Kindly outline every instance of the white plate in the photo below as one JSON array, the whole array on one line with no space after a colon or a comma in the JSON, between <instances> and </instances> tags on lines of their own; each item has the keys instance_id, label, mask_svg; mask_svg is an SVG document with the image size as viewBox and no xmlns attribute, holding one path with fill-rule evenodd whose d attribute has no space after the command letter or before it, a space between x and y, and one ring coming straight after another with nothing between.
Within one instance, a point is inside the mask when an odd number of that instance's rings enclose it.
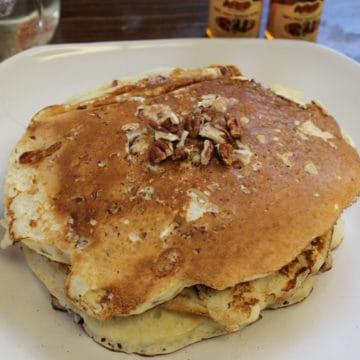
<instances>
[{"instance_id":1,"label":"white plate","mask_svg":"<svg viewBox=\"0 0 360 360\"><path fill-rule=\"evenodd\" d=\"M8 154L25 129L32 115L43 106L61 102L86 89L125 75L132 75L154 68L168 66L188 67L218 63L235 63L248 75L265 84L278 83L301 90L311 98L320 99L359 145L360 143L359 103L360 99L360 66L355 62L333 51L310 43L285 41L247 40L222 40L188 39L184 40L170 40L45 46L22 53L0 64L0 177L4 176ZM355 205L345 213L346 235L345 241L335 255L335 262L333 270L318 277L313 294L303 303L284 309L265 312L263 319L238 333L209 340L196 344L160 359L296 359L358 359L360 352L360 271L359 258L360 250L359 233L360 205ZM58 360L73 359L113 359L138 358L108 351L93 343L68 316L51 309L47 293L26 267L18 249L13 248L0 253L0 349L1 359L54 359Z\"/></svg>"}]
</instances>

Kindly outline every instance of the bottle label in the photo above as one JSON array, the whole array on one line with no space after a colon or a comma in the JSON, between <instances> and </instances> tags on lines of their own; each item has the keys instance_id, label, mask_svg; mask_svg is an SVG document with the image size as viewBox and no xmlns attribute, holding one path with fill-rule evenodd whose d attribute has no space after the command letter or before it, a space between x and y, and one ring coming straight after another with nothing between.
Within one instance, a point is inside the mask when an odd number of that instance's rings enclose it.
<instances>
[{"instance_id":1,"label":"bottle label","mask_svg":"<svg viewBox=\"0 0 360 360\"><path fill-rule=\"evenodd\" d=\"M269 13L269 17L267 27L267 31L275 38L281 38L300 39L312 41L316 41L320 24L321 17L324 5L324 0L294 1L287 1L288 4L285 4L280 0L272 2Z\"/></svg>"},{"instance_id":2,"label":"bottle label","mask_svg":"<svg viewBox=\"0 0 360 360\"><path fill-rule=\"evenodd\" d=\"M226 37L258 37L259 32L263 0L249 0L245 1L235 0L210 0L209 11L209 27L213 36Z\"/></svg>"}]
</instances>

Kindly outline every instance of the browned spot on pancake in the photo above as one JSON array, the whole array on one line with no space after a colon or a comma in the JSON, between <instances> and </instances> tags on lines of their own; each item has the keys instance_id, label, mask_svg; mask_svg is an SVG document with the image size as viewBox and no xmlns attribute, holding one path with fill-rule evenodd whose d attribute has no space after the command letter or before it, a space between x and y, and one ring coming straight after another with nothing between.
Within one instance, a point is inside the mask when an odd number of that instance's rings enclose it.
<instances>
[{"instance_id":1,"label":"browned spot on pancake","mask_svg":"<svg viewBox=\"0 0 360 360\"><path fill-rule=\"evenodd\" d=\"M171 248L162 252L154 264L153 269L154 274L158 277L163 277L175 273L181 266L184 261L183 253L180 249L176 248Z\"/></svg>"},{"instance_id":2,"label":"browned spot on pancake","mask_svg":"<svg viewBox=\"0 0 360 360\"><path fill-rule=\"evenodd\" d=\"M314 253L313 249L308 249L303 252L304 255L308 265L310 269L313 267L315 262L313 258L314 254Z\"/></svg>"},{"instance_id":3,"label":"browned spot on pancake","mask_svg":"<svg viewBox=\"0 0 360 360\"><path fill-rule=\"evenodd\" d=\"M29 223L30 227L36 227L37 225L37 221L33 219L32 220L31 219Z\"/></svg>"},{"instance_id":4,"label":"browned spot on pancake","mask_svg":"<svg viewBox=\"0 0 360 360\"><path fill-rule=\"evenodd\" d=\"M303 273L307 271L308 269L305 267L301 267L295 274L295 276L289 280L286 286L281 289L282 291L286 292L291 290L295 288L296 286L298 276Z\"/></svg>"},{"instance_id":5,"label":"browned spot on pancake","mask_svg":"<svg viewBox=\"0 0 360 360\"><path fill-rule=\"evenodd\" d=\"M246 282L248 283L240 284L236 285L234 293L232 298L233 300L227 305L229 306L237 309L241 309L241 311L245 313L249 316L251 312L252 308L255 304L259 303L259 299L250 297L251 292L253 289L250 283Z\"/></svg>"},{"instance_id":6,"label":"browned spot on pancake","mask_svg":"<svg viewBox=\"0 0 360 360\"><path fill-rule=\"evenodd\" d=\"M55 152L60 149L60 148L62 144L59 140L59 142L57 142L45 149L41 149L29 151L27 151L20 155L19 160L20 164L32 164L37 163L41 161L45 158L52 155Z\"/></svg>"},{"instance_id":7,"label":"browned spot on pancake","mask_svg":"<svg viewBox=\"0 0 360 360\"><path fill-rule=\"evenodd\" d=\"M237 76L241 75L241 72L234 66L228 65L230 66L220 66L216 65L215 67L220 69L222 75L225 76Z\"/></svg>"},{"instance_id":8,"label":"browned spot on pancake","mask_svg":"<svg viewBox=\"0 0 360 360\"><path fill-rule=\"evenodd\" d=\"M321 242L321 237L317 237L311 241L311 245L317 247L318 247L318 246Z\"/></svg>"},{"instance_id":9,"label":"browned spot on pancake","mask_svg":"<svg viewBox=\"0 0 360 360\"><path fill-rule=\"evenodd\" d=\"M317 237L313 240L312 239L311 245L316 248L320 251L325 247L328 242L328 238L332 236L333 230L333 228L331 228L331 229L325 236L321 236Z\"/></svg>"}]
</instances>

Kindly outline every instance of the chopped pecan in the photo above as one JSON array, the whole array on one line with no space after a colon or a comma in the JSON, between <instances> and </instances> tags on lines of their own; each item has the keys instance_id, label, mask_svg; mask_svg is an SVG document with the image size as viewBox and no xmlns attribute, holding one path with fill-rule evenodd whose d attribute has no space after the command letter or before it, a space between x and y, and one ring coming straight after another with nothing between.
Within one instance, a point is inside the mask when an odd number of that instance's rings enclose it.
<instances>
[{"instance_id":1,"label":"chopped pecan","mask_svg":"<svg viewBox=\"0 0 360 360\"><path fill-rule=\"evenodd\" d=\"M201 121L209 122L212 121L216 113L216 112L213 108L209 107L210 108L200 108L197 110L196 111L200 117Z\"/></svg>"},{"instance_id":2,"label":"chopped pecan","mask_svg":"<svg viewBox=\"0 0 360 360\"><path fill-rule=\"evenodd\" d=\"M221 144L225 143L226 135L225 131L223 130L218 129L209 123L206 123L201 126L199 133L199 135L205 138L212 140L216 143Z\"/></svg>"},{"instance_id":3,"label":"chopped pecan","mask_svg":"<svg viewBox=\"0 0 360 360\"><path fill-rule=\"evenodd\" d=\"M151 119L148 122L148 126L154 130L157 131L161 131L163 130L162 126L155 121Z\"/></svg>"},{"instance_id":4,"label":"chopped pecan","mask_svg":"<svg viewBox=\"0 0 360 360\"><path fill-rule=\"evenodd\" d=\"M176 146L177 147L183 147L185 144L185 142L189 134L189 132L185 130L183 130L181 134L181 136L179 141Z\"/></svg>"},{"instance_id":5,"label":"chopped pecan","mask_svg":"<svg viewBox=\"0 0 360 360\"><path fill-rule=\"evenodd\" d=\"M176 148L173 155L172 154L172 159L175 160L184 160L188 159L190 154L190 150L188 147L182 146Z\"/></svg>"},{"instance_id":6,"label":"chopped pecan","mask_svg":"<svg viewBox=\"0 0 360 360\"><path fill-rule=\"evenodd\" d=\"M169 132L159 131L155 131L155 140L163 139L171 142L178 141L179 139L179 137L175 134Z\"/></svg>"},{"instance_id":7,"label":"chopped pecan","mask_svg":"<svg viewBox=\"0 0 360 360\"><path fill-rule=\"evenodd\" d=\"M219 112L215 114L212 119L212 123L213 123L215 127L215 123L216 124L220 126L224 129L227 127L227 122L223 113L219 113Z\"/></svg>"},{"instance_id":8,"label":"chopped pecan","mask_svg":"<svg viewBox=\"0 0 360 360\"><path fill-rule=\"evenodd\" d=\"M157 131L172 133L174 133L178 132L179 128L180 127L176 124L174 124L169 120L171 119L167 119L161 124L160 124L155 121L151 119L149 119L148 122L148 126L154 130Z\"/></svg>"},{"instance_id":9,"label":"chopped pecan","mask_svg":"<svg viewBox=\"0 0 360 360\"><path fill-rule=\"evenodd\" d=\"M208 165L208 164L213 156L214 152L214 147L213 143L209 140L206 139L204 142L203 151L202 149L201 156L201 161L200 159L201 165Z\"/></svg>"},{"instance_id":10,"label":"chopped pecan","mask_svg":"<svg viewBox=\"0 0 360 360\"><path fill-rule=\"evenodd\" d=\"M214 94L206 94L201 96L201 101L198 102L198 107L203 108L207 108L212 107L215 101L218 97L218 95Z\"/></svg>"},{"instance_id":11,"label":"chopped pecan","mask_svg":"<svg viewBox=\"0 0 360 360\"><path fill-rule=\"evenodd\" d=\"M227 126L228 129L231 135L234 139L238 139L240 138L242 133L242 129L240 123L240 122L237 118L230 114L225 114L225 118Z\"/></svg>"},{"instance_id":12,"label":"chopped pecan","mask_svg":"<svg viewBox=\"0 0 360 360\"><path fill-rule=\"evenodd\" d=\"M217 97L213 104L213 108L218 112L222 113L226 112L228 105L228 99L221 96L217 96Z\"/></svg>"},{"instance_id":13,"label":"chopped pecan","mask_svg":"<svg viewBox=\"0 0 360 360\"><path fill-rule=\"evenodd\" d=\"M170 119L171 118L167 118L161 125L161 126L163 129L163 131L166 130L171 133L176 133L179 129L179 128L178 124L174 124Z\"/></svg>"},{"instance_id":14,"label":"chopped pecan","mask_svg":"<svg viewBox=\"0 0 360 360\"><path fill-rule=\"evenodd\" d=\"M217 154L224 164L229 166L232 165L233 161L233 149L232 145L228 144L217 144L216 146Z\"/></svg>"},{"instance_id":15,"label":"chopped pecan","mask_svg":"<svg viewBox=\"0 0 360 360\"><path fill-rule=\"evenodd\" d=\"M201 123L201 116L198 114L190 114L185 118L184 122L184 126L185 128L189 133L189 137L192 138L196 138L199 134L200 127Z\"/></svg>"},{"instance_id":16,"label":"chopped pecan","mask_svg":"<svg viewBox=\"0 0 360 360\"><path fill-rule=\"evenodd\" d=\"M139 154L143 154L148 147L148 144L146 140L143 136L136 136L129 146L129 150L130 154L135 155Z\"/></svg>"},{"instance_id":17,"label":"chopped pecan","mask_svg":"<svg viewBox=\"0 0 360 360\"><path fill-rule=\"evenodd\" d=\"M170 106L163 104L153 104L151 105L142 105L137 108L136 115L141 118L145 118L151 120L155 122L161 126L168 121L175 125L179 124L180 122L176 114L172 110Z\"/></svg>"},{"instance_id":18,"label":"chopped pecan","mask_svg":"<svg viewBox=\"0 0 360 360\"><path fill-rule=\"evenodd\" d=\"M218 122L216 122L212 125L215 126L213 127L224 133L225 135L225 139L228 143L232 138L232 137L229 131L227 130L226 125L224 126L222 126L222 124Z\"/></svg>"},{"instance_id":19,"label":"chopped pecan","mask_svg":"<svg viewBox=\"0 0 360 360\"><path fill-rule=\"evenodd\" d=\"M156 163L158 163L164 160L173 154L174 152L173 144L169 141L167 141L163 139L159 139L159 140L154 141L150 148L149 153L149 157L151 162Z\"/></svg>"}]
</instances>

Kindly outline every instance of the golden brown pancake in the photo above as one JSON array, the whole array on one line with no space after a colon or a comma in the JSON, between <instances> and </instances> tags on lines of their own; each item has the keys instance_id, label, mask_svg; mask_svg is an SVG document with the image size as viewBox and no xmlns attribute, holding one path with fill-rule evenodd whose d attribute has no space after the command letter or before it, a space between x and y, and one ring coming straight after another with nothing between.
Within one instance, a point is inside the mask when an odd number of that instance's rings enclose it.
<instances>
[{"instance_id":1,"label":"golden brown pancake","mask_svg":"<svg viewBox=\"0 0 360 360\"><path fill-rule=\"evenodd\" d=\"M276 272L258 279L238 284L233 287L220 291L201 285L194 286L183 290L180 294L173 299L161 305L163 309L205 316L225 326L227 331L235 331L259 318L262 310L268 308L277 308L295 304L301 301L309 295L312 289L312 276L325 269L326 260L330 255L330 250L337 239L335 231L332 230L314 240L292 261Z\"/></svg>"},{"instance_id":2,"label":"golden brown pancake","mask_svg":"<svg viewBox=\"0 0 360 360\"><path fill-rule=\"evenodd\" d=\"M185 288L197 284L220 290L273 273L292 261L315 238L324 234L332 228L342 211L356 199L360 188L360 161L356 150L347 142L335 120L315 103L300 105L243 77L235 67L216 66L211 68L173 71L163 76L152 76L128 85L114 83L114 89L103 96L75 105L59 105L44 109L35 116L11 156L5 186L5 220L9 237L2 242L3 247L19 241L50 258L71 265L65 288L68 297L91 316L100 319L141 313L171 299Z\"/></svg>"},{"instance_id":3,"label":"golden brown pancake","mask_svg":"<svg viewBox=\"0 0 360 360\"><path fill-rule=\"evenodd\" d=\"M124 317L115 317L105 320L99 320L90 316L67 298L64 288L66 277L70 270L68 265L57 263L31 250L27 246L23 247L25 257L30 267L35 274L44 284L51 294L53 308L63 310L79 315L73 319L81 324L88 335L101 345L115 351L152 355L172 352L197 341L231 332L237 331L260 318L260 312L267 308L278 308L298 303L307 297L312 291L313 275L323 270L332 249L341 241L342 235L341 227L338 223L335 229L314 240L290 263L278 271L262 278L239 284L234 287L219 291L202 286L195 286L185 289L175 298L141 314Z\"/></svg>"}]
</instances>

